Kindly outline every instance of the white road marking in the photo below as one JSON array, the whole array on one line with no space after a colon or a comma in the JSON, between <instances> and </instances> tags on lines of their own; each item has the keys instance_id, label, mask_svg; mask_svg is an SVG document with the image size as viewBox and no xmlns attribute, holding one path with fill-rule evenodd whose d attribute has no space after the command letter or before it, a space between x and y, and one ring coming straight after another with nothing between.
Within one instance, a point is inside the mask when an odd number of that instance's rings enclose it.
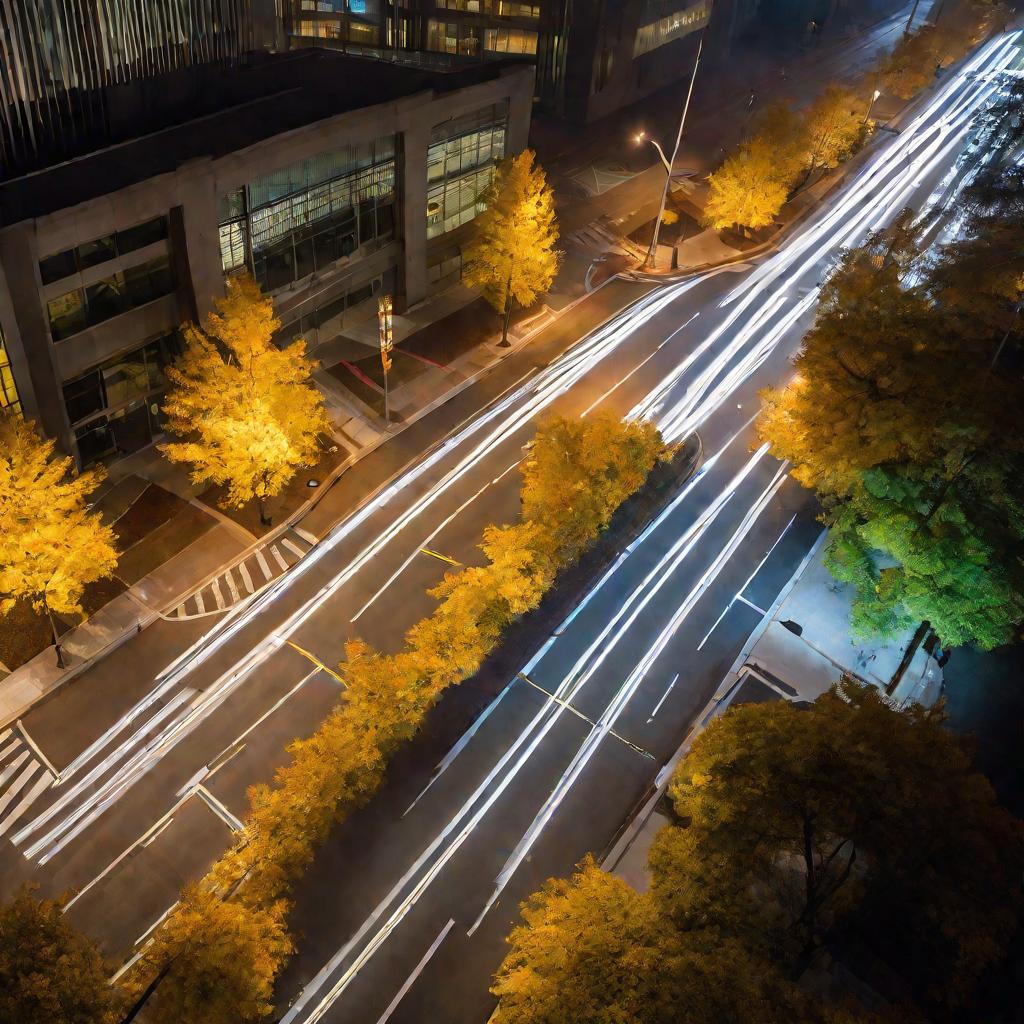
<instances>
[{"instance_id":1,"label":"white road marking","mask_svg":"<svg viewBox=\"0 0 1024 1024\"><path fill-rule=\"evenodd\" d=\"M272 580L273 576L262 549L258 549L255 553L255 556L266 581L268 582Z\"/></svg>"},{"instance_id":2,"label":"white road marking","mask_svg":"<svg viewBox=\"0 0 1024 1024\"><path fill-rule=\"evenodd\" d=\"M225 601L219 585L219 578L215 578L210 585L211 587L212 594L215 600L217 608L221 610L225 608Z\"/></svg>"},{"instance_id":3,"label":"white road marking","mask_svg":"<svg viewBox=\"0 0 1024 1024\"><path fill-rule=\"evenodd\" d=\"M297 559L301 559L304 555L304 552L292 541L287 537L283 537L281 543L296 556Z\"/></svg>"},{"instance_id":4,"label":"white road marking","mask_svg":"<svg viewBox=\"0 0 1024 1024\"><path fill-rule=\"evenodd\" d=\"M647 725L653 721L667 698L672 691L679 678L679 673L676 673L673 677L665 691L653 709L650 716L647 720Z\"/></svg>"},{"instance_id":5,"label":"white road marking","mask_svg":"<svg viewBox=\"0 0 1024 1024\"><path fill-rule=\"evenodd\" d=\"M240 594L231 569L229 568L224 574L224 578L228 586L232 599L232 603L237 603L240 599Z\"/></svg>"},{"instance_id":6,"label":"white road marking","mask_svg":"<svg viewBox=\"0 0 1024 1024\"><path fill-rule=\"evenodd\" d=\"M406 994L444 940L454 925L454 919L450 919L447 923L399 990L395 997L378 1020L376 1024L386 1024Z\"/></svg>"},{"instance_id":7,"label":"white road marking","mask_svg":"<svg viewBox=\"0 0 1024 1024\"><path fill-rule=\"evenodd\" d=\"M286 572L288 568L288 563L282 556L276 545L273 545L270 550L275 559L280 567L281 572Z\"/></svg>"},{"instance_id":8,"label":"white road marking","mask_svg":"<svg viewBox=\"0 0 1024 1024\"><path fill-rule=\"evenodd\" d=\"M244 560L237 565L244 586L247 592L251 595L254 591L254 587L253 582L245 562Z\"/></svg>"}]
</instances>

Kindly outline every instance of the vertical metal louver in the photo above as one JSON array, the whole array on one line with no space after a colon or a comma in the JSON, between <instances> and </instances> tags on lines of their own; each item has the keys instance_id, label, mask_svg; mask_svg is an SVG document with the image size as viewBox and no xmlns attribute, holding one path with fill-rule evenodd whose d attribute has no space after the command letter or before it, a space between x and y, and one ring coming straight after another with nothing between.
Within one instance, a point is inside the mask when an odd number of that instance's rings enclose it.
<instances>
[{"instance_id":1,"label":"vertical metal louver","mask_svg":"<svg viewBox=\"0 0 1024 1024\"><path fill-rule=\"evenodd\" d=\"M156 75L193 64L232 60L254 47L253 0L0 0L0 177L38 165L42 159L79 152L84 145L104 142L104 87Z\"/></svg>"}]
</instances>

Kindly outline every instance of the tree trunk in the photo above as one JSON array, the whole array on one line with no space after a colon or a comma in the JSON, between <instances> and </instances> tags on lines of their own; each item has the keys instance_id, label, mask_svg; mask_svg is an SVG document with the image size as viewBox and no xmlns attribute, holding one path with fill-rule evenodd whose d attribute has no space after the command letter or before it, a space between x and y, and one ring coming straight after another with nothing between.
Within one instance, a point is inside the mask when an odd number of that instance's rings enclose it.
<instances>
[{"instance_id":1,"label":"tree trunk","mask_svg":"<svg viewBox=\"0 0 1024 1024\"><path fill-rule=\"evenodd\" d=\"M272 525L272 517L268 516L266 511L265 498L261 495L258 500L260 523L263 526L268 527Z\"/></svg>"},{"instance_id":2,"label":"tree trunk","mask_svg":"<svg viewBox=\"0 0 1024 1024\"><path fill-rule=\"evenodd\" d=\"M43 598L43 604L51 626L51 630L57 658L57 666L63 670L66 666L63 659L62 648L54 619L45 597Z\"/></svg>"},{"instance_id":3,"label":"tree trunk","mask_svg":"<svg viewBox=\"0 0 1024 1024\"><path fill-rule=\"evenodd\" d=\"M506 298L506 302L503 320L502 337L498 347L510 347L510 343L508 340L508 332L512 307L512 297L509 290Z\"/></svg>"}]
</instances>

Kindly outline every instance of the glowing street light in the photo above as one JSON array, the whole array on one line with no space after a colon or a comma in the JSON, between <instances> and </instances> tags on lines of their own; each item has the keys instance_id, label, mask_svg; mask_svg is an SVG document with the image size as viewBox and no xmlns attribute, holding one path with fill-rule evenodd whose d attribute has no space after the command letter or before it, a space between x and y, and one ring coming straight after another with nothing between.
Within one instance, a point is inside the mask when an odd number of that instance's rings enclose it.
<instances>
[{"instance_id":1,"label":"glowing street light","mask_svg":"<svg viewBox=\"0 0 1024 1024\"><path fill-rule=\"evenodd\" d=\"M385 400L385 421L390 423L388 377L392 362L391 354L393 347L393 303L390 295L382 295L378 301L378 315L380 352L384 378Z\"/></svg>"},{"instance_id":2,"label":"glowing street light","mask_svg":"<svg viewBox=\"0 0 1024 1024\"><path fill-rule=\"evenodd\" d=\"M868 107L864 117L863 124L867 124L875 101L880 97L881 91L876 88L873 92L871 99L870 99Z\"/></svg>"}]
</instances>

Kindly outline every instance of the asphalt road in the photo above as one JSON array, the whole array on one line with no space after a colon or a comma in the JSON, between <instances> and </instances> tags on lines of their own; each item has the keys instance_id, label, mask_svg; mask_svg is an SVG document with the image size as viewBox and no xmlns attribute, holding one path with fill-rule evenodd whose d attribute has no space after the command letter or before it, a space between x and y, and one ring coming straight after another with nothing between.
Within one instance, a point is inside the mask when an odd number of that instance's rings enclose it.
<instances>
[{"instance_id":1,"label":"asphalt road","mask_svg":"<svg viewBox=\"0 0 1024 1024\"><path fill-rule=\"evenodd\" d=\"M539 414L603 409L652 417L671 441L698 430L704 445L704 468L538 653L524 652L522 670L537 686L514 680L441 762L443 771L403 817L431 777L437 757L399 764L383 797L334 836L298 896L300 951L279 988L285 1021L480 1020L488 1008L487 985L518 902L550 874L564 874L586 851L602 849L673 749L817 534L809 499L767 454L751 448L757 389L786 379L790 359L813 312L819 281L840 250L906 205L951 207L977 156L965 143L971 117L997 86L991 76L957 74L865 159L849 184L770 259L676 284L611 284L463 397L409 430L342 479L338 500L323 502L314 516L339 521L303 563L202 637L195 623L165 622L145 632L28 717L11 738L26 759L0 785L0 858L1 891L27 877L80 894L68 913L120 960L168 906L180 883L216 856L245 807L245 786L271 777L288 738L310 732L338 696L337 684L288 642L332 665L353 634L389 650L432 605L424 592L447 568L420 547L470 562L484 524L511 519L517 512L517 464ZM9 789L41 753L61 774L57 785L36 793ZM1017 47L996 40L976 57L976 71L1016 64ZM431 439L450 428L446 441L420 455ZM489 397L485 410L459 422Z\"/></svg>"}]
</instances>

